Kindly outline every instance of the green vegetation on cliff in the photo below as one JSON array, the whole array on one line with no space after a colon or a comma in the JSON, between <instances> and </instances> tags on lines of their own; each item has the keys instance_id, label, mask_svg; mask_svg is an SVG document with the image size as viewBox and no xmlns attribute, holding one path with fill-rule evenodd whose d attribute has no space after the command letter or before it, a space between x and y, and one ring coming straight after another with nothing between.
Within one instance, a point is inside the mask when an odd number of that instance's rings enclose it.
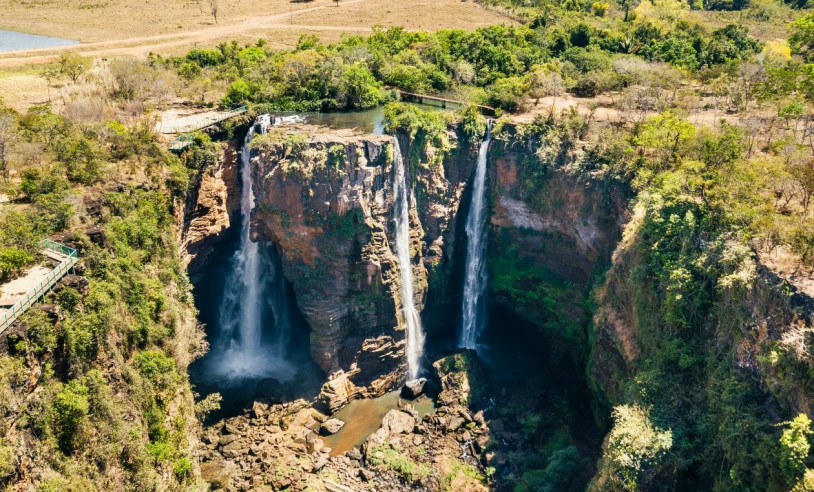
<instances>
[{"instance_id":1,"label":"green vegetation on cliff","mask_svg":"<svg viewBox=\"0 0 814 492\"><path fill-rule=\"evenodd\" d=\"M127 128L116 120L88 126L60 116L43 105L20 115L8 112L13 121L6 155L20 179L5 179L2 190L13 199L0 207L0 229L5 275L15 275L24 264L34 261L37 240L54 235L80 251L82 277L45 299L54 305L45 310L33 309L22 317L19 328L6 331L0 358L2 377L0 405L6 418L0 432L3 437L1 479L5 484L23 479L43 490L168 490L197 486L190 470L190 437L196 434L192 395L186 380L186 367L201 342L191 302L190 287L177 250L174 208L182 203L191 173L180 160L164 151L153 133L140 126ZM29 165L25 159L36 156Z\"/></svg>"}]
</instances>

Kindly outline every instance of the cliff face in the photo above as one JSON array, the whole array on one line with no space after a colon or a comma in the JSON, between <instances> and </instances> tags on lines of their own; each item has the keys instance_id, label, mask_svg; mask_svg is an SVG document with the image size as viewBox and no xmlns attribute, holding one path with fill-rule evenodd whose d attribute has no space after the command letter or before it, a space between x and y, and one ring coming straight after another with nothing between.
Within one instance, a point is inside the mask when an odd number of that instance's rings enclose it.
<instances>
[{"instance_id":1,"label":"cliff face","mask_svg":"<svg viewBox=\"0 0 814 492\"><path fill-rule=\"evenodd\" d=\"M182 260L188 267L188 272L193 281L203 271L210 256L218 243L224 236L240 212L239 207L239 161L240 143L235 140L230 140L214 166L207 167L195 175L190 185L182 216L179 220L182 225L179 229L181 234L180 245Z\"/></svg>"},{"instance_id":2,"label":"cliff face","mask_svg":"<svg viewBox=\"0 0 814 492\"><path fill-rule=\"evenodd\" d=\"M613 256L612 265L596 293L592 351L589 370L598 392L612 405L649 404L659 426L673 430L675 459L667 459L647 469L640 484L642 490L662 490L678 481L696 489L708 489L732 479L759 484L767 490L788 490L785 478L770 461L753 460L755 448L777 455L782 425L800 413L812 414L814 404L807 386L814 363L811 356L811 328L814 317L814 297L787 281L737 236L699 228L697 203L683 214L642 197ZM706 469L704 463L721 463L724 459L729 468L723 476ZM602 474L601 470L593 490L603 490ZM692 241L676 241L677 237L700 238ZM680 255L670 253L678 243ZM686 459L694 452L696 463Z\"/></svg>"},{"instance_id":3,"label":"cliff face","mask_svg":"<svg viewBox=\"0 0 814 492\"><path fill-rule=\"evenodd\" d=\"M257 202L252 218L253 233L258 240L272 241L279 250L285 276L291 282L299 306L311 328L311 350L314 361L337 381L331 391L342 398L351 396L355 392L380 393L399 379L403 369L404 333L398 314L401 310L399 268L394 249L393 210L393 140L390 136L358 135L348 132L319 133L314 127L288 127L259 143L252 159L253 186ZM451 258L461 191L460 170L452 171L448 165L430 166L425 158L416 166L411 166L409 178L416 191L411 200L411 251L416 306L421 308L425 305L431 276L440 274L437 265ZM409 141L402 141L405 156L409 151ZM356 387L372 385L366 391Z\"/></svg>"},{"instance_id":4,"label":"cliff face","mask_svg":"<svg viewBox=\"0 0 814 492\"><path fill-rule=\"evenodd\" d=\"M561 334L574 337L584 323L584 302L587 298L587 289L595 272L609 261L626 219L627 204L623 192L618 187L574 170L570 161L542 163L530 152L509 139L496 141L491 148L489 175L491 206L489 248L493 302L537 326L550 327Z\"/></svg>"}]
</instances>

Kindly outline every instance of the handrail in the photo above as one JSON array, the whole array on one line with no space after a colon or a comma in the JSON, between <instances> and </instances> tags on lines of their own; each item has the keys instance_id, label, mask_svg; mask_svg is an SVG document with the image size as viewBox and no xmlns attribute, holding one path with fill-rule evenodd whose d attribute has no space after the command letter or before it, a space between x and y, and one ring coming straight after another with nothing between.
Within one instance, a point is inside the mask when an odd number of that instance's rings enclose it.
<instances>
[{"instance_id":1,"label":"handrail","mask_svg":"<svg viewBox=\"0 0 814 492\"><path fill-rule=\"evenodd\" d=\"M53 269L34 287L27 292L7 310L0 317L0 333L2 333L28 309L57 283L78 260L78 254L76 250L57 242L47 239L43 239L39 244L41 250L51 250L67 256Z\"/></svg>"},{"instance_id":2,"label":"handrail","mask_svg":"<svg viewBox=\"0 0 814 492\"><path fill-rule=\"evenodd\" d=\"M162 128L160 133L171 134L176 134L187 133L210 126L248 111L248 105L244 105L222 113L216 114L196 123L181 126Z\"/></svg>"}]
</instances>

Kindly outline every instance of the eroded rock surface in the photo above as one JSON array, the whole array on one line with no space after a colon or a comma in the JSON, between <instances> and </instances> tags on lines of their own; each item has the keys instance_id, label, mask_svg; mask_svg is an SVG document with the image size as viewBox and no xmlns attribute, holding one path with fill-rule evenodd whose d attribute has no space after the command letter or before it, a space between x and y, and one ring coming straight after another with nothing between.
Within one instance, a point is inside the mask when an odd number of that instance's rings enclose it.
<instances>
[{"instance_id":1,"label":"eroded rock surface","mask_svg":"<svg viewBox=\"0 0 814 492\"><path fill-rule=\"evenodd\" d=\"M330 410L339 407L350 397L379 395L394 387L401 378L392 375L404 371L404 336L401 315L401 285L393 238L393 137L382 135L360 135L345 131L322 132L314 127L296 125L284 128L258 145L253 162L253 184L258 202L251 221L256 239L272 241L280 253L285 276L292 283L297 302L311 329L311 351L313 359L331 377L322 399ZM406 140L401 146L411 171L410 180L415 191L411 199L411 252L416 306L423 309L432 276L447 275L436 266L452 257L460 197L468 174L457 164L430 165L425 155L416 162L409 162L410 148Z\"/></svg>"}]
</instances>

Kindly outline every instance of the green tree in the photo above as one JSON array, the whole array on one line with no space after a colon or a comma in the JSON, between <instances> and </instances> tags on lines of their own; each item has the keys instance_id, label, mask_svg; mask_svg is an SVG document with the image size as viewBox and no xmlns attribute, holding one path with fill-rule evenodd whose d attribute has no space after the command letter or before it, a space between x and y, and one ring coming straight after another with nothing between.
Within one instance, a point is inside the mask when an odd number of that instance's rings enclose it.
<instances>
[{"instance_id":1,"label":"green tree","mask_svg":"<svg viewBox=\"0 0 814 492\"><path fill-rule=\"evenodd\" d=\"M783 423L788 427L783 430L780 440L781 451L780 458L780 463L781 469L790 483L793 483L806 472L806 463L810 448L809 436L814 432L811 428L811 420L805 413L801 413L791 421Z\"/></svg>"},{"instance_id":2,"label":"green tree","mask_svg":"<svg viewBox=\"0 0 814 492\"><path fill-rule=\"evenodd\" d=\"M340 78L340 100L344 106L348 108L363 109L374 107L380 104L382 97L379 83L367 67L362 62L357 62L346 69L342 74Z\"/></svg>"},{"instance_id":3,"label":"green tree","mask_svg":"<svg viewBox=\"0 0 814 492\"><path fill-rule=\"evenodd\" d=\"M650 152L652 156L665 165L675 162L680 156L682 148L691 141L695 134L696 130L694 125L680 117L671 111L666 111L660 114L650 117L638 130L634 138L634 143Z\"/></svg>"},{"instance_id":4,"label":"green tree","mask_svg":"<svg viewBox=\"0 0 814 492\"><path fill-rule=\"evenodd\" d=\"M71 380L56 396L52 409L52 417L53 427L62 451L69 455L75 449L77 436L80 432L80 426L89 412L88 389L78 380Z\"/></svg>"},{"instance_id":5,"label":"green tree","mask_svg":"<svg viewBox=\"0 0 814 492\"><path fill-rule=\"evenodd\" d=\"M61 55L58 61L60 73L69 78L75 83L88 71L91 65L91 61L90 58L83 57L75 52L68 52Z\"/></svg>"},{"instance_id":6,"label":"green tree","mask_svg":"<svg viewBox=\"0 0 814 492\"><path fill-rule=\"evenodd\" d=\"M6 280L17 273L25 266L33 262L33 257L25 251L14 247L4 247L0 249L0 280Z\"/></svg>"},{"instance_id":7,"label":"green tree","mask_svg":"<svg viewBox=\"0 0 814 492\"><path fill-rule=\"evenodd\" d=\"M794 53L802 55L807 62L814 62L814 11L797 19L789 24L789 43Z\"/></svg>"},{"instance_id":8,"label":"green tree","mask_svg":"<svg viewBox=\"0 0 814 492\"><path fill-rule=\"evenodd\" d=\"M622 405L614 407L613 414L614 424L606 439L604 453L597 478L593 484L593 488L598 490L619 489L634 491L638 489L639 478L647 469L657 465L661 458L673 447L673 435L671 430L664 430L654 426L650 419L649 410L637 405Z\"/></svg>"}]
</instances>

